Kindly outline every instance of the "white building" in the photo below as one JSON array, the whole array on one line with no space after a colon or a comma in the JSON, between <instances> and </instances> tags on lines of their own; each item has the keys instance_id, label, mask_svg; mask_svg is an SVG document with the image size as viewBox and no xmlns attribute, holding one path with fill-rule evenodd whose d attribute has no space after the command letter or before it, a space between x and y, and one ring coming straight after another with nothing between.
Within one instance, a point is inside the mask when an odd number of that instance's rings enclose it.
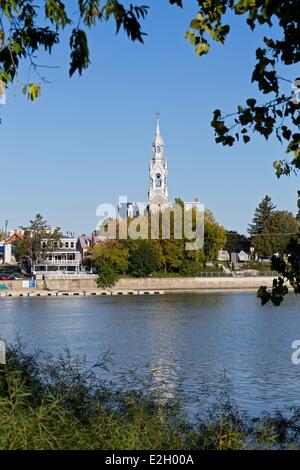
<instances>
[{"instance_id":1,"label":"white building","mask_svg":"<svg viewBox=\"0 0 300 470\"><path fill-rule=\"evenodd\" d=\"M230 261L230 253L226 250L222 249L224 250L219 250L218 255L218 256L217 260L220 261Z\"/></svg>"},{"instance_id":2,"label":"white building","mask_svg":"<svg viewBox=\"0 0 300 470\"><path fill-rule=\"evenodd\" d=\"M65 274L79 274L82 257L80 251L76 249L77 238L74 234L69 234L60 238L60 242L53 241L52 249L47 251L44 258L33 264L32 268L32 272L34 275ZM47 247L48 241L44 240L42 243L42 249Z\"/></svg>"},{"instance_id":3,"label":"white building","mask_svg":"<svg viewBox=\"0 0 300 470\"><path fill-rule=\"evenodd\" d=\"M168 167L165 155L164 147L165 147L163 138L161 134L159 116L157 116L156 123L156 129L154 138L152 144L152 155L149 170L149 182L148 201L147 203L137 202L123 202L118 204L117 212L119 219L131 218L151 212L152 213L174 207L174 202L169 202L168 179ZM189 211L195 208L199 211L203 211L203 207L197 197L193 202L184 202L185 210Z\"/></svg>"},{"instance_id":4,"label":"white building","mask_svg":"<svg viewBox=\"0 0 300 470\"><path fill-rule=\"evenodd\" d=\"M157 117L155 136L152 145L152 158L149 169L150 186L148 195L149 207L150 212L163 209L169 207L168 194L168 169L164 154L164 142L160 132L160 126L159 117Z\"/></svg>"}]
</instances>

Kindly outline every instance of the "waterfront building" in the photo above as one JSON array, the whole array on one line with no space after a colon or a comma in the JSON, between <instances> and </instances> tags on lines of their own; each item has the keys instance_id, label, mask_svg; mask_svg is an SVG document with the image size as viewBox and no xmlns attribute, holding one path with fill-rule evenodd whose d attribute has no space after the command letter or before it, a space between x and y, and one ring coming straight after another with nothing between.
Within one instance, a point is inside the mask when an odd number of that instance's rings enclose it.
<instances>
[{"instance_id":1,"label":"waterfront building","mask_svg":"<svg viewBox=\"0 0 300 470\"><path fill-rule=\"evenodd\" d=\"M91 258L92 254L92 249L99 243L107 240L107 237L103 236L99 236L96 231L93 231L92 234L88 235L83 234L79 236L76 245L77 250L80 252L81 256L83 262L86 261Z\"/></svg>"},{"instance_id":2,"label":"waterfront building","mask_svg":"<svg viewBox=\"0 0 300 470\"><path fill-rule=\"evenodd\" d=\"M80 251L76 249L77 243L77 238L73 233L62 236L59 241L53 241L52 249L47 251L43 259L40 259L33 263L32 269L32 273L37 276L48 275L77 274L80 272L82 257ZM44 249L47 247L48 241L42 240L42 244L41 248Z\"/></svg>"}]
</instances>

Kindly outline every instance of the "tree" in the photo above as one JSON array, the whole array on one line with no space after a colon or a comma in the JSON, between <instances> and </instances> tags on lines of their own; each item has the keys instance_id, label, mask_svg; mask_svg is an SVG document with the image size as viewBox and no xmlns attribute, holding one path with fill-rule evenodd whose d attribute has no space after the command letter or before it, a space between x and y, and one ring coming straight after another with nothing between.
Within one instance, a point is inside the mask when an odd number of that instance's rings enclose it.
<instances>
[{"instance_id":1,"label":"tree","mask_svg":"<svg viewBox=\"0 0 300 470\"><path fill-rule=\"evenodd\" d=\"M273 203L270 196L266 195L259 204L255 211L255 213L252 222L249 226L248 231L252 237L258 234L262 234L264 230L265 225L273 213L276 207Z\"/></svg>"},{"instance_id":2,"label":"tree","mask_svg":"<svg viewBox=\"0 0 300 470\"><path fill-rule=\"evenodd\" d=\"M205 211L204 232L204 252L208 260L212 261L217 259L219 251L226 245L226 231L222 226L218 225L211 211L207 210Z\"/></svg>"},{"instance_id":3,"label":"tree","mask_svg":"<svg viewBox=\"0 0 300 470\"><path fill-rule=\"evenodd\" d=\"M181 266L184 259L184 252L185 254L184 245L184 240L175 240L169 239L171 240L160 240L160 244L162 249L163 258L162 256L162 262L165 272L179 272Z\"/></svg>"},{"instance_id":4,"label":"tree","mask_svg":"<svg viewBox=\"0 0 300 470\"><path fill-rule=\"evenodd\" d=\"M266 227L272 235L271 239L273 254L271 261L271 267L280 274L277 279L273 279L273 284L271 290L265 286L261 286L257 294L263 305L270 301L276 306L280 305L284 297L288 292L287 282L290 284L296 294L300 294L300 228L298 220L290 213L286 211L277 211L271 218ZM275 251L280 251L279 256L274 254Z\"/></svg>"},{"instance_id":5,"label":"tree","mask_svg":"<svg viewBox=\"0 0 300 470\"><path fill-rule=\"evenodd\" d=\"M54 47L58 46L64 35L69 36L70 56L70 64L69 73L71 77L76 72L80 73L90 65L88 40L86 31L104 21L109 21L112 17L115 21L117 34L122 27L131 40L143 42L144 34L141 29L140 20L146 16L148 7L131 5L127 8L116 0L77 0L77 9L73 2L64 2L60 0L44 0L40 2L34 2L30 0L1 0L0 5L0 83L7 85L17 79L21 83L23 92L32 101L40 96L41 88L40 80L45 81L41 73L37 55L42 50L50 54ZM23 83L19 76L22 61L28 65L29 78L34 71L38 78L39 82L33 83L30 78Z\"/></svg>"},{"instance_id":6,"label":"tree","mask_svg":"<svg viewBox=\"0 0 300 470\"><path fill-rule=\"evenodd\" d=\"M125 274L128 268L128 262L129 252L127 247L119 241L113 240L108 240L108 241L97 244L93 250L92 262L98 273L98 284L103 287L107 287L113 285L117 281L120 276Z\"/></svg>"},{"instance_id":7,"label":"tree","mask_svg":"<svg viewBox=\"0 0 300 470\"><path fill-rule=\"evenodd\" d=\"M237 233L239 232L233 231L227 231L226 233L226 237L227 239L226 244L223 248L229 252L229 253L233 253L242 251L249 252L251 244L251 241L244 235Z\"/></svg>"},{"instance_id":8,"label":"tree","mask_svg":"<svg viewBox=\"0 0 300 470\"><path fill-rule=\"evenodd\" d=\"M299 273L300 269L300 235L291 238L288 243L286 250L288 254L287 259L283 257L273 256L271 260L271 268L281 274L278 278L273 280L273 284L271 289L268 289L267 286L261 286L256 294L261 300L262 305L264 305L270 301L271 301L273 305L278 306L282 303L284 296L288 294L289 290L286 284L289 283L294 290L295 294L300 294L300 277Z\"/></svg>"},{"instance_id":9,"label":"tree","mask_svg":"<svg viewBox=\"0 0 300 470\"><path fill-rule=\"evenodd\" d=\"M47 255L52 251L54 247L60 245L61 237L62 235L59 227L53 228L47 222L41 214L37 214L34 219L30 221L28 226L23 226L24 234L24 239L14 243L16 250L16 256L20 261L24 258L30 259L31 263L44 260Z\"/></svg>"},{"instance_id":10,"label":"tree","mask_svg":"<svg viewBox=\"0 0 300 470\"><path fill-rule=\"evenodd\" d=\"M265 223L264 223L262 232L254 236L252 240L256 253L260 256L270 257L277 253L286 253L288 243L291 237L296 235L299 231L299 224L291 212L285 211L276 211L270 215Z\"/></svg>"},{"instance_id":11,"label":"tree","mask_svg":"<svg viewBox=\"0 0 300 470\"><path fill-rule=\"evenodd\" d=\"M158 267L157 254L152 242L148 240L138 240L132 242L129 257L129 265L128 272L136 277L146 277L153 273Z\"/></svg>"},{"instance_id":12,"label":"tree","mask_svg":"<svg viewBox=\"0 0 300 470\"><path fill-rule=\"evenodd\" d=\"M263 38L263 43L256 51L256 60L251 79L262 93L271 97L260 105L254 98L247 99L245 105L238 105L237 112L223 115L219 109L215 110L211 124L215 131L216 142L231 146L241 138L245 144L250 141L249 131L261 134L267 139L274 132L280 142L286 141L288 154L292 155L292 161L278 160L274 163L277 175L288 174L293 170L298 170L300 166L300 133L296 131L300 124L299 107L300 80L291 80L281 77L281 65L292 66L300 61L299 38L300 14L298 0L210 0L206 1L194 0L199 9L196 17L191 20L186 36L198 56L206 55L210 50L210 42L214 41L223 44L230 33L230 25L226 23L231 13L241 18L247 16L247 25L253 31L258 27L269 27L269 34ZM0 79L6 85L17 79L21 83L18 73L22 62L28 63L29 70L37 73L39 80L43 80L37 59L37 54L41 49L50 54L60 43L62 36L68 35L70 48L70 77L76 72L80 74L90 65L90 60L87 31L101 22L114 19L117 33L122 28L131 40L142 42L146 34L142 31L141 21L146 17L149 7L144 5L140 6L130 4L128 8L119 0L77 0L78 8L76 14L74 6L60 0L43 0L39 6L31 0L2 0L0 6ZM25 81L23 91L32 101L38 97L41 90L40 83ZM295 85L288 94L282 90L287 81ZM184 0L169 0L170 4L183 8ZM274 22L277 26L276 31L271 30Z\"/></svg>"},{"instance_id":13,"label":"tree","mask_svg":"<svg viewBox=\"0 0 300 470\"><path fill-rule=\"evenodd\" d=\"M119 277L119 275L113 265L107 261L102 261L101 263L97 263L98 272L98 276L97 281L98 286L104 288L111 287L118 281Z\"/></svg>"},{"instance_id":14,"label":"tree","mask_svg":"<svg viewBox=\"0 0 300 470\"><path fill-rule=\"evenodd\" d=\"M282 77L281 69L287 70L298 64L300 58L299 35L300 17L299 0L206 0L194 0L199 9L196 17L191 20L186 36L195 49L196 54L201 57L210 51L210 40L223 44L231 31L227 21L230 17L229 13L246 18L248 27L253 31L258 27L269 28L268 36L264 36L263 43L256 50L256 60L251 79L268 98L261 103L252 97L248 98L244 105L238 105L236 112L225 114L218 109L215 110L211 124L215 132L215 139L217 143L231 146L240 140L247 144L250 140L250 132L257 133L268 139L273 133L281 143L285 142L287 155L291 158L276 160L273 164L278 177L299 171L300 165L300 80ZM90 65L87 30L98 25L102 21L115 20L117 34L122 27L131 40L142 42L145 35L139 22L146 17L149 7L131 5L127 8L117 0L77 0L78 10L74 19L74 6L60 0L43 0L43 11L40 15L40 5L36 5L32 0L1 0L0 5L0 81L6 86L17 79L22 85L23 92L32 100L36 99L41 91L41 84L32 82L30 78L23 83L19 76L19 72L22 62L28 63L29 70L37 73L39 80L43 80L37 60L38 53L41 49L50 54L55 46L59 46L62 36L69 34L71 54L69 74L80 73ZM169 4L183 8L184 0L169 0ZM291 85L288 93L284 88L287 82ZM272 30L273 23L278 27Z\"/></svg>"},{"instance_id":15,"label":"tree","mask_svg":"<svg viewBox=\"0 0 300 470\"><path fill-rule=\"evenodd\" d=\"M297 207L298 205L298 211L296 215L296 219L300 224L300 191L298 191L298 202Z\"/></svg>"}]
</instances>

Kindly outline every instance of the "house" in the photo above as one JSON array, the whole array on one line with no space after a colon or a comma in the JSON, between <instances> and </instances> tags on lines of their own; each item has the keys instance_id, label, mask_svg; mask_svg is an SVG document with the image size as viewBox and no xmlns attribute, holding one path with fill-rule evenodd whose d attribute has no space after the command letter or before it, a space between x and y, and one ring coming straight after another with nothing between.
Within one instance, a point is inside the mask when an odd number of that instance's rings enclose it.
<instances>
[{"instance_id":1,"label":"house","mask_svg":"<svg viewBox=\"0 0 300 470\"><path fill-rule=\"evenodd\" d=\"M19 240L23 240L24 236L24 232L21 230L16 230L18 229L11 231L9 235L6 239L0 241L0 264L16 265L16 261L14 255L14 247L13 245L15 241Z\"/></svg>"},{"instance_id":2,"label":"house","mask_svg":"<svg viewBox=\"0 0 300 470\"><path fill-rule=\"evenodd\" d=\"M249 253L248 255L245 251L241 250L238 254L237 252L238 261L241 262L248 262L250 258Z\"/></svg>"},{"instance_id":3,"label":"house","mask_svg":"<svg viewBox=\"0 0 300 470\"><path fill-rule=\"evenodd\" d=\"M32 272L34 275L65 274L78 274L81 267L82 257L80 251L78 251L76 247L77 243L77 237L72 233L61 237L59 242L53 241L51 250L48 250L43 259L32 264ZM42 248L45 248L49 242L48 240L42 240Z\"/></svg>"},{"instance_id":4,"label":"house","mask_svg":"<svg viewBox=\"0 0 300 470\"><path fill-rule=\"evenodd\" d=\"M91 249L100 242L107 240L107 237L97 235L95 231L92 234L88 235L83 234L80 236L78 238L76 246L77 250L81 253L82 260L84 261L90 258L91 258L92 254Z\"/></svg>"},{"instance_id":5,"label":"house","mask_svg":"<svg viewBox=\"0 0 300 470\"><path fill-rule=\"evenodd\" d=\"M250 259L250 255L244 251L242 249L240 252L236 253L237 252L231 253L230 258L231 258L231 262L237 264L237 263L241 263L248 262Z\"/></svg>"},{"instance_id":6,"label":"house","mask_svg":"<svg viewBox=\"0 0 300 470\"><path fill-rule=\"evenodd\" d=\"M12 243L19 240L23 240L24 238L24 230L20 229L14 229L12 230L11 230L7 239L6 238L6 243Z\"/></svg>"},{"instance_id":7,"label":"house","mask_svg":"<svg viewBox=\"0 0 300 470\"><path fill-rule=\"evenodd\" d=\"M218 261L230 261L230 255L228 251L226 250L220 250L218 253Z\"/></svg>"}]
</instances>

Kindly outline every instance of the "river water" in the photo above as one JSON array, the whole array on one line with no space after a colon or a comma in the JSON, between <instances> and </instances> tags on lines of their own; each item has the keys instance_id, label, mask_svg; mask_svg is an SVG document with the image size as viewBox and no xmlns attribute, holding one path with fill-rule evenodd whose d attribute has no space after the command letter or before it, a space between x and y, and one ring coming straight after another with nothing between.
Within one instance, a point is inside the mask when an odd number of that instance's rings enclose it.
<instances>
[{"instance_id":1,"label":"river water","mask_svg":"<svg viewBox=\"0 0 300 470\"><path fill-rule=\"evenodd\" d=\"M293 341L300 338L300 299L291 293L280 308L269 306L261 307L255 293L227 293L180 294L153 296L79 297L37 298L0 298L0 337L12 343L19 334L30 352L36 347L57 355L67 347L75 354L86 357L89 364L93 366L100 354L110 349L113 361L109 366L109 377L117 382L122 371L135 370L135 375L142 378L150 373L154 387L160 388L167 397L173 397L180 389L189 406L196 406L205 394L217 398L224 373L231 383L233 397L241 409L253 415L258 415L265 411L272 411L278 407L300 406L300 365L293 365L291 358Z\"/></svg>"}]
</instances>

